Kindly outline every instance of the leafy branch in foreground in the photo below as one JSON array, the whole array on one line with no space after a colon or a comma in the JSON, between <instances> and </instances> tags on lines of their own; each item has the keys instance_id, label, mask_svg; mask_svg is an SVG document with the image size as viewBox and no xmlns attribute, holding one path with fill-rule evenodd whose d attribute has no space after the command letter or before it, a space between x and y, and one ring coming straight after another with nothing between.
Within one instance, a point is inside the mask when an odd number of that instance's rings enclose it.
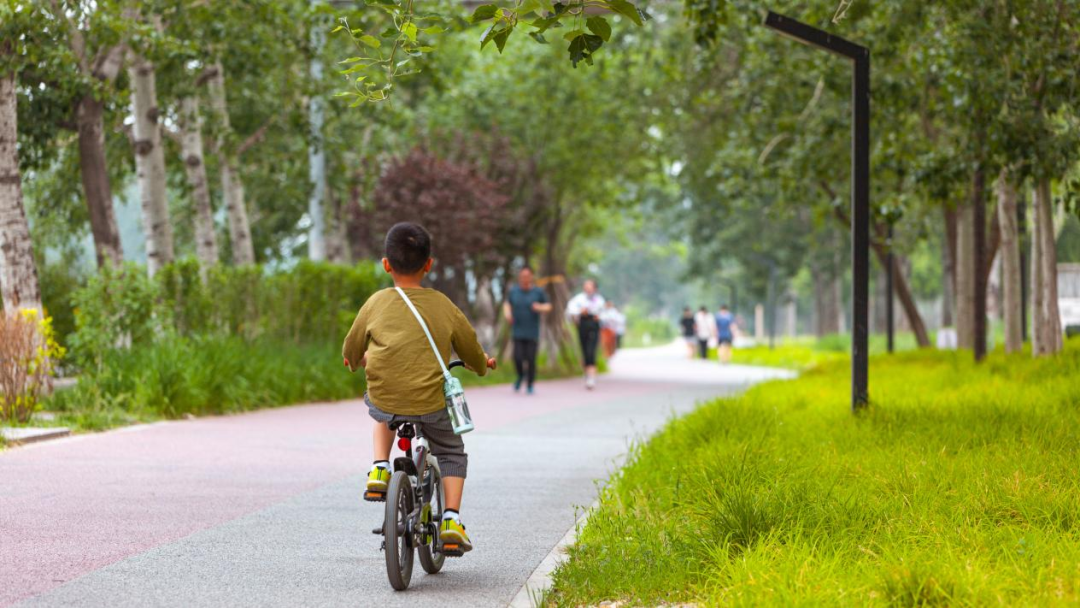
<instances>
[{"instance_id":1,"label":"leafy branch in foreground","mask_svg":"<svg viewBox=\"0 0 1080 608\"><path fill-rule=\"evenodd\" d=\"M444 32L447 20L440 14L416 14L413 0L368 0L368 5L381 9L390 16L391 24L377 36L361 28L351 28L346 18L340 18L340 24L331 33L346 31L359 52L357 56L347 58L338 63L346 65L338 73L348 76L352 85L351 90L337 93L337 97L354 97L350 107L356 107L365 102L380 102L389 98L395 78L418 73L420 69L409 65L412 61L434 50L433 46L421 40L421 34L432 35Z\"/></svg>"},{"instance_id":2,"label":"leafy branch in foreground","mask_svg":"<svg viewBox=\"0 0 1080 608\"><path fill-rule=\"evenodd\" d=\"M382 10L390 16L392 24L377 36L361 28L352 28L344 17L331 33L346 32L360 53L339 63L347 65L338 72L350 78L351 90L339 92L336 96L354 98L351 108L366 102L379 102L389 99L395 78L417 73L420 69L408 66L412 60L435 50L434 45L421 40L421 34L432 35L444 32L452 17L437 13L416 14L413 0L367 0L368 5ZM640 26L651 16L628 0L577 0L566 3L547 0L517 0L513 7L500 7L494 4L484 4L475 9L468 21L475 25L487 25L480 37L481 50L493 41L500 54L514 30L523 24L532 29L527 34L537 43L548 44L545 34L551 29L570 25L570 30L562 36L566 42L569 59L575 68L582 62L592 66L595 53L611 38L612 28L605 14L619 15ZM384 42L392 41L389 52L384 50Z\"/></svg>"}]
</instances>

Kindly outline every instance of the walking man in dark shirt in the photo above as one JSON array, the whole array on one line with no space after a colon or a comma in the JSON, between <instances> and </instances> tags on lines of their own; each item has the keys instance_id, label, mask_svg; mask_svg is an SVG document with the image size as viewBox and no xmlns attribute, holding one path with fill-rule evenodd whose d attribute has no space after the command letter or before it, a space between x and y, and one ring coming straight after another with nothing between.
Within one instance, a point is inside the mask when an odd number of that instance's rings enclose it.
<instances>
[{"instance_id":1,"label":"walking man in dark shirt","mask_svg":"<svg viewBox=\"0 0 1080 608\"><path fill-rule=\"evenodd\" d=\"M524 380L529 394L533 393L536 374L536 364L537 350L540 333L540 314L553 310L544 291L533 284L533 271L526 266L518 273L518 283L511 288L504 306L504 317L512 325L513 353L517 377L514 386L515 392L519 391Z\"/></svg>"}]
</instances>

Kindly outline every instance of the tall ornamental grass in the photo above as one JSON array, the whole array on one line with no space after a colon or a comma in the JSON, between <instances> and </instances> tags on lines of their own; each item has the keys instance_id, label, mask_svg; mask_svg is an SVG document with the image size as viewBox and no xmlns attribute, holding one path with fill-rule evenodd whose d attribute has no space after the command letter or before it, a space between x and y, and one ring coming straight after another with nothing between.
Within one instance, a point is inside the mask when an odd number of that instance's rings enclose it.
<instances>
[{"instance_id":1,"label":"tall ornamental grass","mask_svg":"<svg viewBox=\"0 0 1080 608\"><path fill-rule=\"evenodd\" d=\"M977 366L968 353L914 352L871 358L870 410L856 417L849 412L849 366L846 360L823 363L795 380L761 384L739 397L713 401L668 426L649 442L634 449L626 466L612 479L556 580L548 602L565 607L620 599L647 606L689 600L708 605L775 606L972 606L1077 605L1080 599L1080 342L1074 341L1055 359L996 353Z\"/></svg>"},{"instance_id":2,"label":"tall ornamental grass","mask_svg":"<svg viewBox=\"0 0 1080 608\"><path fill-rule=\"evenodd\" d=\"M363 375L344 372L340 360L340 344L357 310L372 293L388 284L387 277L372 264L349 266L303 262L288 270L273 272L257 267L200 269L196 261L183 261L165 267L152 279L136 264L103 269L74 294L75 332L69 337L72 353L70 364L80 377L75 388L57 392L44 406L60 413L59 421L83 429L100 429L141 420L224 413L299 402L348 398L362 393Z\"/></svg>"}]
</instances>

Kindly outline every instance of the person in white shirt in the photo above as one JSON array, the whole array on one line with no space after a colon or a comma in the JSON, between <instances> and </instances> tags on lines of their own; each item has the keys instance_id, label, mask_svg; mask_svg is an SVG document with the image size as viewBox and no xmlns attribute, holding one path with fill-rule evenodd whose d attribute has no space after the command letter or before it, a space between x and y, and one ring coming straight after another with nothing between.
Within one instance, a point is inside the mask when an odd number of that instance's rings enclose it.
<instances>
[{"instance_id":1,"label":"person in white shirt","mask_svg":"<svg viewBox=\"0 0 1080 608\"><path fill-rule=\"evenodd\" d=\"M597 293L597 284L595 280L587 279L583 286L583 291L572 298L568 304L566 313L569 318L578 328L579 339L582 351L585 374L586 388L591 390L595 387L597 374L596 355L600 330L600 316L604 309L605 301L603 297Z\"/></svg>"},{"instance_id":2,"label":"person in white shirt","mask_svg":"<svg viewBox=\"0 0 1080 608\"><path fill-rule=\"evenodd\" d=\"M708 359L708 354L709 340L716 337L716 330L715 319L705 306L701 306L694 318L695 324L695 335L697 339L700 359Z\"/></svg>"}]
</instances>

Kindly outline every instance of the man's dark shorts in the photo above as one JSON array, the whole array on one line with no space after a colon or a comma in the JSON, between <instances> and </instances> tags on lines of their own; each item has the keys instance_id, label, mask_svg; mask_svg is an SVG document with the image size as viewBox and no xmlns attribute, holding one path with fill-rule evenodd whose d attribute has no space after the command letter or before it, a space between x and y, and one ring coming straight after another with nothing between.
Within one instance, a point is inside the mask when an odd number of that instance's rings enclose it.
<instances>
[{"instance_id":1,"label":"man's dark shorts","mask_svg":"<svg viewBox=\"0 0 1080 608\"><path fill-rule=\"evenodd\" d=\"M388 423L397 421L410 422L422 426L422 436L428 440L432 454L438 459L440 471L443 477L466 477L468 457L465 451L462 437L454 433L447 410L443 408L435 412L418 416L411 416L392 414L381 410L373 404L365 392L364 400L368 407L370 417L379 423Z\"/></svg>"}]
</instances>

